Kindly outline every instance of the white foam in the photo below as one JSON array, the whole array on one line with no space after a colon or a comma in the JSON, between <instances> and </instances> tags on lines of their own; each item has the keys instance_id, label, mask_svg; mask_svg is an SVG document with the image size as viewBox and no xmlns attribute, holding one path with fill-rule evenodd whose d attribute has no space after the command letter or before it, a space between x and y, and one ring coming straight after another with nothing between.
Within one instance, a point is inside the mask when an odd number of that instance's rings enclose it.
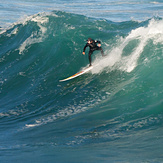
<instances>
[{"instance_id":1,"label":"white foam","mask_svg":"<svg viewBox=\"0 0 163 163\"><path fill-rule=\"evenodd\" d=\"M30 128L39 126L45 124L52 122L60 118L71 116L75 114L77 114L86 110L87 109L89 108L83 107L81 109L81 106L75 106L77 107L73 106L70 106L72 107L68 107L64 109L59 111L58 113L47 116L45 117L40 118L42 119L34 120L36 121L32 124L27 124L26 123L25 128Z\"/></svg>"},{"instance_id":2,"label":"white foam","mask_svg":"<svg viewBox=\"0 0 163 163\"><path fill-rule=\"evenodd\" d=\"M118 43L119 41L119 44L112 48L112 50L108 52L107 51L104 53L108 54L108 56L104 58L100 59L96 59L93 64L93 65L97 65L92 71L92 73L98 73L102 71L105 68L109 67L110 69L111 70L115 68L123 71L130 72L134 70L137 66L138 59L139 59L143 51L149 40L153 40L153 43L156 44L160 43L163 44L163 20L156 20L152 19L146 27L140 27L131 31L126 38L119 38ZM138 40L138 43L132 51L130 55L126 56L122 56L124 48L127 46L130 41L132 41L133 40Z\"/></svg>"},{"instance_id":3,"label":"white foam","mask_svg":"<svg viewBox=\"0 0 163 163\"><path fill-rule=\"evenodd\" d=\"M46 16L46 15L42 13L43 14L38 14L33 16L27 17L26 20L25 20L23 25L25 25L29 20L35 22L37 22L37 24L40 28L40 32L32 32L31 36L28 37L21 45L18 50L19 50L19 54L22 54L24 50L27 50L27 46L28 47L33 44L42 42L44 40L47 29L44 25L49 22L49 18L47 17Z\"/></svg>"},{"instance_id":4,"label":"white foam","mask_svg":"<svg viewBox=\"0 0 163 163\"><path fill-rule=\"evenodd\" d=\"M21 114L25 113L27 110L23 108L24 106L22 103L21 106L23 109L19 109L15 110L14 109L10 110L7 112L1 112L0 115L1 118L4 117L19 116Z\"/></svg>"},{"instance_id":5,"label":"white foam","mask_svg":"<svg viewBox=\"0 0 163 163\"><path fill-rule=\"evenodd\" d=\"M25 48L32 44L42 42L43 40L43 38L42 37L36 38L34 38L34 34L32 32L32 35L25 40L21 45L19 48L19 54L22 54L25 49L27 50L27 48Z\"/></svg>"},{"instance_id":6,"label":"white foam","mask_svg":"<svg viewBox=\"0 0 163 163\"><path fill-rule=\"evenodd\" d=\"M91 101L89 101L89 104L88 104L84 101L83 100L83 104L78 105L74 105L68 106L64 109L60 110L57 112L50 115L47 115L35 120L34 122L30 124L26 124L24 128L23 129L36 127L47 124L48 123L54 122L54 121L59 119L64 118L78 114L79 114L86 111L86 110L91 109L89 108L95 106L102 101L101 100L98 96L98 98L94 99ZM87 104L88 105L90 106L88 108ZM103 97L102 97L103 99L105 98Z\"/></svg>"}]
</instances>

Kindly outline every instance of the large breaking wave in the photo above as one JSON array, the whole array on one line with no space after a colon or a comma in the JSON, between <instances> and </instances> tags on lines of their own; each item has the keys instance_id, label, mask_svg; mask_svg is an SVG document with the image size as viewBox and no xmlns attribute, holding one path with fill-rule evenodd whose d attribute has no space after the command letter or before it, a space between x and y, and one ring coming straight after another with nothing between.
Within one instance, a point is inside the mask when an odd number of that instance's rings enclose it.
<instances>
[{"instance_id":1,"label":"large breaking wave","mask_svg":"<svg viewBox=\"0 0 163 163\"><path fill-rule=\"evenodd\" d=\"M34 145L39 146L47 143L57 147L66 146L87 145L93 143L98 143L100 149L100 144L111 141L114 146L114 140L120 139L119 143L125 143L127 137L129 139L136 134L138 136L144 132L147 142L152 139L153 131L156 132L162 124L163 88L162 80L163 38L163 19L155 18L141 22L131 21L117 23L101 19L94 19L79 15L68 13L55 11L51 13L42 13L34 15L20 22L14 24L6 30L1 31L0 38L0 70L1 74L0 79L0 109L0 119L2 134L0 138L5 143L12 135L11 146L1 145L0 149L23 148ZM59 79L67 77L75 73L84 67L88 66L88 55L82 56L82 50L88 37L94 38L102 41L102 46L107 57L102 58L100 52L95 52L92 56L95 67L92 71L68 82L59 83ZM23 141L32 133L34 139L44 132L44 135L40 140L29 142L29 136L27 141ZM141 145L136 140L135 145L138 149ZM18 135L20 141L14 141ZM8 133L5 139L2 135ZM126 148L131 146L126 144ZM144 142L139 141L145 146ZM49 139L55 135L55 138ZM37 130L38 126L40 131Z\"/></svg>"}]
</instances>

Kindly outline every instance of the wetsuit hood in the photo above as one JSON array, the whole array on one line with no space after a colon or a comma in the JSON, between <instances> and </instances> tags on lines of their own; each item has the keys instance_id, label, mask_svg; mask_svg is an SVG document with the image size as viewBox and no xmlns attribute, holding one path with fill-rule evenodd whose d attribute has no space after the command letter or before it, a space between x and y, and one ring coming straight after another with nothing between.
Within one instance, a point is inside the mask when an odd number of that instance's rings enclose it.
<instances>
[{"instance_id":1,"label":"wetsuit hood","mask_svg":"<svg viewBox=\"0 0 163 163\"><path fill-rule=\"evenodd\" d=\"M92 38L88 38L87 41L88 43L88 41L92 41L93 39Z\"/></svg>"}]
</instances>

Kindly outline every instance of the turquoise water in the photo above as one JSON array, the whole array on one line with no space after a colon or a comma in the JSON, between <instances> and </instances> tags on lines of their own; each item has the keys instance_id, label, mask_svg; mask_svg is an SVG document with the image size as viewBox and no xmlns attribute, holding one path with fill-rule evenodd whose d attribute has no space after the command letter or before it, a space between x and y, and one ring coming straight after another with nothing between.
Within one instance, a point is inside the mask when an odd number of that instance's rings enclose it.
<instances>
[{"instance_id":1,"label":"turquoise water","mask_svg":"<svg viewBox=\"0 0 163 163\"><path fill-rule=\"evenodd\" d=\"M101 15L101 19L96 17L89 17L83 14L73 13L66 11L53 11L47 12L33 13L27 17L14 23L10 20L11 26L1 28L0 41L0 70L1 74L0 79L0 143L0 158L1 162L111 162L163 162L163 149L162 145L163 137L163 90L162 78L163 42L163 20L161 16L149 18L141 21L133 20L122 20L118 22L106 19ZM60 83L59 80L67 77L75 73L88 66L88 48L84 57L82 51L88 37L101 40L104 51L107 56L103 59L99 51L95 52L92 56L93 64L96 67L90 72L72 80ZM126 1L123 6L127 7L129 5ZM79 6L76 1L73 5ZM159 1L156 5L162 5Z\"/></svg>"}]
</instances>

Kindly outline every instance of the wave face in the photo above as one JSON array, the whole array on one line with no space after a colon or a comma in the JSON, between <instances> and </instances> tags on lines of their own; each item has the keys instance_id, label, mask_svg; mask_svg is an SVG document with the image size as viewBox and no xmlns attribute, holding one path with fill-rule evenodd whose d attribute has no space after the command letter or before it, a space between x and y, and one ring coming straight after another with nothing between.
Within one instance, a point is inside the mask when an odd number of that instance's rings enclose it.
<instances>
[{"instance_id":1,"label":"wave face","mask_svg":"<svg viewBox=\"0 0 163 163\"><path fill-rule=\"evenodd\" d=\"M74 162L108 162L125 162L154 161L158 162L162 160L163 147L162 149L163 133L162 127L163 119L163 78L162 74L163 68L162 64L163 60L163 20L159 18L155 18L141 22L132 21L117 23L101 19L94 19L79 15L57 11L50 13L40 13L27 18L22 22L15 23L8 29L1 31L0 38L0 70L1 74L0 79L0 117L1 129L0 142L1 140L0 150L2 160L9 162L14 159L18 162L29 162L29 160L42 162L49 161L63 162L67 161ZM107 56L103 59L99 51L95 52L92 56L93 64L96 67L90 72L70 81L60 83L59 80L72 75L88 65L88 55L83 56L82 51L88 37L94 38L102 41L102 46Z\"/></svg>"}]
</instances>

